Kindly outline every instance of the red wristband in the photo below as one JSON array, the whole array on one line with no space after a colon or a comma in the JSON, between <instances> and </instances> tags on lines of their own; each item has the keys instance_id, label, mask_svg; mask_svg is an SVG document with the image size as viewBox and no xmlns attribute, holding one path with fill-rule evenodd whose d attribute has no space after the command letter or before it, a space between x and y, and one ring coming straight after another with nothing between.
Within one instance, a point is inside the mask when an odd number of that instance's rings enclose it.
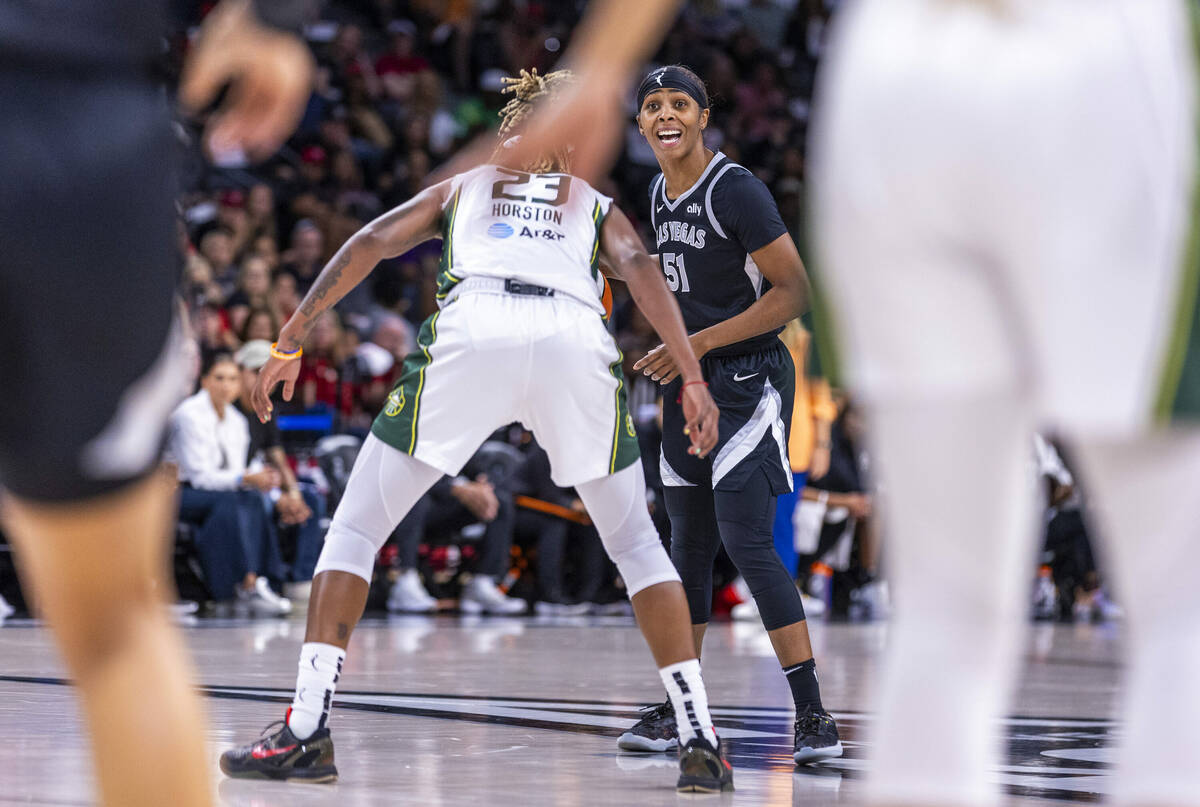
<instances>
[{"instance_id":1,"label":"red wristband","mask_svg":"<svg viewBox=\"0 0 1200 807\"><path fill-rule=\"evenodd\" d=\"M707 388L709 386L708 382L701 380L686 382L681 386L679 395L677 399L677 403L682 403L682 395L687 386L695 384L701 384Z\"/></svg>"}]
</instances>

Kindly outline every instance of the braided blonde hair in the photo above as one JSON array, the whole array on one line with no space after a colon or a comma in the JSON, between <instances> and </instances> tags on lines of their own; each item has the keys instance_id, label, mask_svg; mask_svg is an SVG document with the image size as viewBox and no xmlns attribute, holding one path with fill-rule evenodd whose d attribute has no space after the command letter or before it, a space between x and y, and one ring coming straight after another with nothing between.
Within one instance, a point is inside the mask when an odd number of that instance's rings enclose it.
<instances>
[{"instance_id":1,"label":"braided blonde hair","mask_svg":"<svg viewBox=\"0 0 1200 807\"><path fill-rule=\"evenodd\" d=\"M559 70L540 76L536 67L528 71L522 69L518 77L505 77L502 92L514 96L499 112L502 119L498 133L501 141L493 155L493 160L501 153L505 141L533 111L535 101L540 99L552 101L561 95L562 91L576 81L570 70ZM570 172L569 149L564 149L549 155L543 155L521 168L530 173Z\"/></svg>"}]
</instances>

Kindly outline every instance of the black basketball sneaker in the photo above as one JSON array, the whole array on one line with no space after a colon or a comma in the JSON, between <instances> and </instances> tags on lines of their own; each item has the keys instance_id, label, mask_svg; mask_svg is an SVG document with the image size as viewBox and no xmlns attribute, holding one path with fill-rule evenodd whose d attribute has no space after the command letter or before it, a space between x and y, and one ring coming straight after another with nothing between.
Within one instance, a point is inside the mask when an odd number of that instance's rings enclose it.
<instances>
[{"instance_id":1,"label":"black basketball sneaker","mask_svg":"<svg viewBox=\"0 0 1200 807\"><path fill-rule=\"evenodd\" d=\"M794 752L793 757L796 764L805 764L842 756L843 750L835 721L827 712L810 709L797 717L794 726Z\"/></svg>"},{"instance_id":2,"label":"black basketball sneaker","mask_svg":"<svg viewBox=\"0 0 1200 807\"><path fill-rule=\"evenodd\" d=\"M618 748L628 751L653 752L667 751L678 747L678 733L674 708L669 699L663 703L641 709L644 715L638 722L618 738Z\"/></svg>"},{"instance_id":3,"label":"black basketball sneaker","mask_svg":"<svg viewBox=\"0 0 1200 807\"><path fill-rule=\"evenodd\" d=\"M226 775L236 778L261 778L277 780L293 780L314 783L330 783L336 781L338 773L334 763L334 748L328 727L322 728L305 740L299 740L289 729L286 716L284 720L273 723L266 727L261 738L252 744L227 751L220 756L220 768ZM273 728L282 725L274 734L268 734Z\"/></svg>"},{"instance_id":4,"label":"black basketball sneaker","mask_svg":"<svg viewBox=\"0 0 1200 807\"><path fill-rule=\"evenodd\" d=\"M680 749L679 757L680 767L680 775L677 785L677 793L719 793L724 790L733 790L733 778L732 767L724 756L719 738L715 748L701 736L696 736Z\"/></svg>"}]
</instances>

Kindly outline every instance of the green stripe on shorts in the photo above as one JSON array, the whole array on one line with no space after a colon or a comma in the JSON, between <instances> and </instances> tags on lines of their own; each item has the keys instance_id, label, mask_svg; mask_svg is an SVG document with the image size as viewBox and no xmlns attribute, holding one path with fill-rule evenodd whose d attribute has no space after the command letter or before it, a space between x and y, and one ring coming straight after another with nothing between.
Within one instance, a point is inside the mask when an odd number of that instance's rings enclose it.
<instances>
[{"instance_id":1,"label":"green stripe on shorts","mask_svg":"<svg viewBox=\"0 0 1200 807\"><path fill-rule=\"evenodd\" d=\"M609 371L618 382L615 393L615 417L608 473L613 474L629 466L639 458L640 452L633 421L628 409L623 372L623 355L618 348L618 359L609 366Z\"/></svg>"},{"instance_id":2,"label":"green stripe on shorts","mask_svg":"<svg viewBox=\"0 0 1200 807\"><path fill-rule=\"evenodd\" d=\"M1191 226L1186 245L1170 335L1164 359L1159 391L1155 403L1154 415L1157 422L1164 424L1178 420L1200 420L1200 118L1196 122L1196 175L1193 180ZM1200 87L1200 15L1195 2L1189 2L1193 40L1196 82Z\"/></svg>"},{"instance_id":3,"label":"green stripe on shorts","mask_svg":"<svg viewBox=\"0 0 1200 807\"><path fill-rule=\"evenodd\" d=\"M435 313L423 323L418 335L418 348L405 358L402 374L390 393L384 407L372 425L372 433L389 445L410 455L414 454L417 442L419 414L427 367L432 362L430 350L437 337L436 324L441 311Z\"/></svg>"}]
</instances>

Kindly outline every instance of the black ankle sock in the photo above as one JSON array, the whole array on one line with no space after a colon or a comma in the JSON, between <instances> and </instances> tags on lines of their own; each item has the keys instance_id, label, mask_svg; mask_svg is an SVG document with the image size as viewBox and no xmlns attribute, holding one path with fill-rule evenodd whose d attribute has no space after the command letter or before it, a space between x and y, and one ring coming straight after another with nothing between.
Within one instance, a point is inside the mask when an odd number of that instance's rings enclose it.
<instances>
[{"instance_id":1,"label":"black ankle sock","mask_svg":"<svg viewBox=\"0 0 1200 807\"><path fill-rule=\"evenodd\" d=\"M783 669L792 693L797 715L801 715L810 709L817 711L824 711L821 701L816 671L815 658Z\"/></svg>"}]
</instances>

